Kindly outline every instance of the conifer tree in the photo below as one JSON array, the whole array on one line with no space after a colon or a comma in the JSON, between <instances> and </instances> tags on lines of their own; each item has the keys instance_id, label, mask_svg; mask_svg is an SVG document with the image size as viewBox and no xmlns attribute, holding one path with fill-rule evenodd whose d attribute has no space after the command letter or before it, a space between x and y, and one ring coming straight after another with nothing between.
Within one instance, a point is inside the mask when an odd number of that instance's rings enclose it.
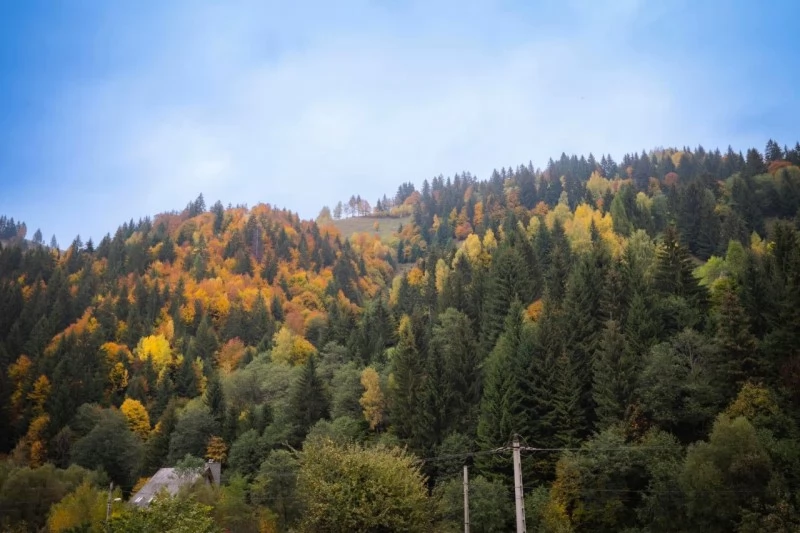
<instances>
[{"instance_id":1,"label":"conifer tree","mask_svg":"<svg viewBox=\"0 0 800 533\"><path fill-rule=\"evenodd\" d=\"M422 434L426 425L424 409L425 377L425 367L416 332L411 318L406 315L401 318L398 330L398 341L392 361L393 394L391 406L391 415L392 423L401 439L405 440L415 449L423 449L423 438Z\"/></svg>"},{"instance_id":2,"label":"conifer tree","mask_svg":"<svg viewBox=\"0 0 800 533\"><path fill-rule=\"evenodd\" d=\"M496 345L485 363L485 378L477 432L479 445L484 450L506 445L514 433L524 433L525 420L520 417L522 394L519 381L524 377L521 372L518 355L522 339L523 324L522 319L522 306L518 300L511 305L505 321L505 328ZM484 472L492 476L508 476L511 470L505 457L487 456L481 460L481 467Z\"/></svg>"},{"instance_id":3,"label":"conifer tree","mask_svg":"<svg viewBox=\"0 0 800 533\"><path fill-rule=\"evenodd\" d=\"M567 281L569 275L572 259L571 249L563 228L560 222L557 219L550 234L549 257L547 264L548 265L545 276L545 295L554 304L560 305L565 293Z\"/></svg>"},{"instance_id":4,"label":"conifer tree","mask_svg":"<svg viewBox=\"0 0 800 533\"><path fill-rule=\"evenodd\" d=\"M454 431L466 434L474 432L477 424L477 417L480 400L482 379L481 364L471 323L466 315L451 308L438 316L438 323L433 329L431 353L441 354L442 364L446 371L443 382L434 384L435 392L443 398L446 425L445 434Z\"/></svg>"},{"instance_id":5,"label":"conifer tree","mask_svg":"<svg viewBox=\"0 0 800 533\"><path fill-rule=\"evenodd\" d=\"M312 354L307 361L297 381L294 385L289 404L290 418L294 426L292 437L294 445L299 445L313 425L318 421L329 417L330 407L324 384L316 370L316 359Z\"/></svg>"},{"instance_id":6,"label":"conifer tree","mask_svg":"<svg viewBox=\"0 0 800 533\"><path fill-rule=\"evenodd\" d=\"M693 275L693 268L689 254L686 248L679 242L677 232L673 225L665 230L662 243L657 250L655 280L656 288L663 293L690 298L696 296L701 292L698 282Z\"/></svg>"},{"instance_id":7,"label":"conifer tree","mask_svg":"<svg viewBox=\"0 0 800 533\"><path fill-rule=\"evenodd\" d=\"M489 274L486 301L483 317L482 346L483 353L489 353L503 328L504 322L512 302L516 299L528 303L532 297L530 280L526 273L527 268L522 258L515 248L504 245L495 254Z\"/></svg>"},{"instance_id":8,"label":"conifer tree","mask_svg":"<svg viewBox=\"0 0 800 533\"><path fill-rule=\"evenodd\" d=\"M176 408L175 402L171 401L167 406L146 443L144 454L143 474L150 475L166 465L169 449L170 437L177 423Z\"/></svg>"},{"instance_id":9,"label":"conifer tree","mask_svg":"<svg viewBox=\"0 0 800 533\"><path fill-rule=\"evenodd\" d=\"M721 293L717 298L718 303L715 315L716 329L715 339L721 364L719 370L721 380L724 384L728 398L732 398L747 379L756 379L760 377L766 377L757 350L757 341L750 330L749 320L746 313L732 284L728 282L721 287Z\"/></svg>"},{"instance_id":10,"label":"conifer tree","mask_svg":"<svg viewBox=\"0 0 800 533\"><path fill-rule=\"evenodd\" d=\"M599 346L602 327L602 290L604 274L599 252L592 252L581 257L570 275L563 307L566 338L565 349L570 361L572 378L579 388L578 392L580 400L579 406L588 422L593 419L592 378L592 359Z\"/></svg>"},{"instance_id":11,"label":"conifer tree","mask_svg":"<svg viewBox=\"0 0 800 533\"><path fill-rule=\"evenodd\" d=\"M204 404L208 407L210 413L219 428L221 429L225 418L226 406L224 395L218 373L214 372L209 377L205 393L203 399Z\"/></svg>"},{"instance_id":12,"label":"conifer tree","mask_svg":"<svg viewBox=\"0 0 800 533\"><path fill-rule=\"evenodd\" d=\"M586 434L588 430L588 423L581 405L581 389L580 372L576 371L576 365L566 353L562 353L555 361L554 388L552 400L554 419L554 439L560 446L573 447L579 443L581 436Z\"/></svg>"},{"instance_id":13,"label":"conifer tree","mask_svg":"<svg viewBox=\"0 0 800 533\"><path fill-rule=\"evenodd\" d=\"M630 403L635 387L635 381L639 368L635 363L636 359L628 348L623 334L618 323L610 319L606 324L602 336L599 347L594 359L593 396L596 407L598 429L605 429L614 423L623 419L626 408Z\"/></svg>"}]
</instances>

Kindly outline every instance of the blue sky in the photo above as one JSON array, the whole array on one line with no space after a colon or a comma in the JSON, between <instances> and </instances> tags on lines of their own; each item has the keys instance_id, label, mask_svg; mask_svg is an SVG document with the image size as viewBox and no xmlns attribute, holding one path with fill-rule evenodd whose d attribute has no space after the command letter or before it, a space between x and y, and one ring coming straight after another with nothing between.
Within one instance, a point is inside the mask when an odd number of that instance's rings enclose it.
<instances>
[{"instance_id":1,"label":"blue sky","mask_svg":"<svg viewBox=\"0 0 800 533\"><path fill-rule=\"evenodd\" d=\"M531 161L539 167L562 152L621 154L659 146L760 147L771 137L786 145L800 139L800 35L790 25L800 17L800 1L684 1L415 1L269 2L265 1L181 2L38 1L5 2L0 9L0 213L27 221L30 235L37 227L66 246L77 234L97 240L126 220L182 207L202 191L209 204L219 198L226 204L269 202L313 218L322 206L358 193L372 201L384 193L391 196L399 183L467 170L484 178L493 168Z\"/></svg>"}]
</instances>

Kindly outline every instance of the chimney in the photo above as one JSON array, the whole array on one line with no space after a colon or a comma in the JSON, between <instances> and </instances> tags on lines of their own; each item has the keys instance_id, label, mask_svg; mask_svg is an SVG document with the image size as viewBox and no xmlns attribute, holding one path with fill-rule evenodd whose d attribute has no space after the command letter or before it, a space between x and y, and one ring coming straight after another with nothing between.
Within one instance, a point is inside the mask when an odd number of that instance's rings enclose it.
<instances>
[{"instance_id":1,"label":"chimney","mask_svg":"<svg viewBox=\"0 0 800 533\"><path fill-rule=\"evenodd\" d=\"M206 469L211 475L212 480L215 486L220 486L221 480L221 464L213 460L208 460L206 465Z\"/></svg>"}]
</instances>

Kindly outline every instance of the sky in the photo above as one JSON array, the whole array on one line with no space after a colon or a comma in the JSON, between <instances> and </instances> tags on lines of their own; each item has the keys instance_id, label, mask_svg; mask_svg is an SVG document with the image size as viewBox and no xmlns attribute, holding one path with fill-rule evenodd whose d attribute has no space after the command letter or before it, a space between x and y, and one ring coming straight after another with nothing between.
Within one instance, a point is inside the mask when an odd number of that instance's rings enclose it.
<instances>
[{"instance_id":1,"label":"sky","mask_svg":"<svg viewBox=\"0 0 800 533\"><path fill-rule=\"evenodd\" d=\"M621 155L664 146L763 148L769 137L789 146L800 140L800 37L789 22L800 19L800 3L793 0L744 1L546 0L448 1L352 0L311 2L142 0L134 2L28 0L0 5L0 213L27 222L29 237L38 228L65 248L77 235L97 241L127 220L183 208L202 191L208 205L219 199L226 205L268 203L313 219L322 207L358 194L372 202L384 194L391 197L400 183L467 171L484 179L496 168L530 162L539 167L562 153Z\"/></svg>"}]
</instances>

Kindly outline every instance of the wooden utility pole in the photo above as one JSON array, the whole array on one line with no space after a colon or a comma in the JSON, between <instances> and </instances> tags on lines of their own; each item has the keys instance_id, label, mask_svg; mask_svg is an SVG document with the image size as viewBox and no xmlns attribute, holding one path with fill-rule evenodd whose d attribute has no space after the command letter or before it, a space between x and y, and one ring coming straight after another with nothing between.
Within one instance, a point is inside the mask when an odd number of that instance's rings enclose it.
<instances>
[{"instance_id":1,"label":"wooden utility pole","mask_svg":"<svg viewBox=\"0 0 800 533\"><path fill-rule=\"evenodd\" d=\"M521 466L520 445L518 435L514 435L512 447L513 451L514 485L515 491L516 525L516 529L517 533L526 533L523 486L522 477Z\"/></svg>"},{"instance_id":2,"label":"wooden utility pole","mask_svg":"<svg viewBox=\"0 0 800 533\"><path fill-rule=\"evenodd\" d=\"M465 464L463 467L463 486L464 508L464 529L465 533L470 533L469 505L469 492L468 465Z\"/></svg>"},{"instance_id":3,"label":"wooden utility pole","mask_svg":"<svg viewBox=\"0 0 800 533\"><path fill-rule=\"evenodd\" d=\"M114 486L113 481L110 483L107 502L106 515L105 527L106 531L110 531L110 521L112 505L112 500L113 486Z\"/></svg>"}]
</instances>

